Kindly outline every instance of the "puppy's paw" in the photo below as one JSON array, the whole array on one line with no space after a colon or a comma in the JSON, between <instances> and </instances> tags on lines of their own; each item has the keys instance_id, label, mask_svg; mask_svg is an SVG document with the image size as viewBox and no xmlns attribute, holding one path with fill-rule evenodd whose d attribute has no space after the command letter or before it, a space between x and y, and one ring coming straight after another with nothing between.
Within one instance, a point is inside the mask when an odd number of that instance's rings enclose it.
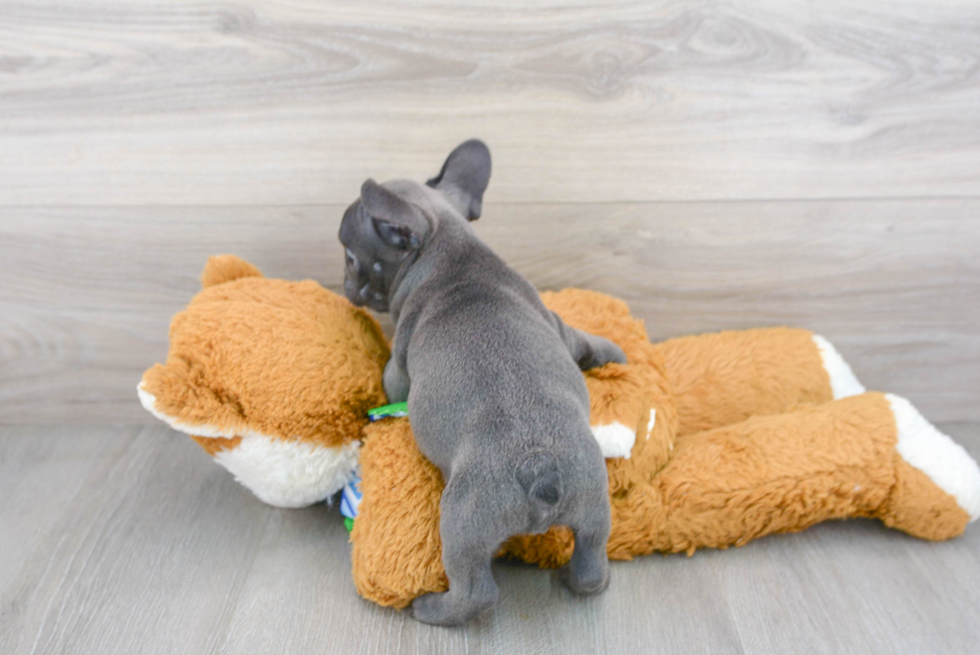
<instances>
[{"instance_id":1,"label":"puppy's paw","mask_svg":"<svg viewBox=\"0 0 980 655\"><path fill-rule=\"evenodd\" d=\"M618 345L607 339L598 336L585 334L587 346L582 357L577 360L581 370L585 371L593 368L600 367L608 363L627 364L627 359L625 353Z\"/></svg>"},{"instance_id":2,"label":"puppy's paw","mask_svg":"<svg viewBox=\"0 0 980 655\"><path fill-rule=\"evenodd\" d=\"M606 364L611 362L624 365L628 363L627 358L623 350L616 344L610 341L609 344L610 348L607 354Z\"/></svg>"},{"instance_id":3,"label":"puppy's paw","mask_svg":"<svg viewBox=\"0 0 980 655\"><path fill-rule=\"evenodd\" d=\"M407 401L409 392L410 384L408 377L401 371L394 358L390 358L386 364L383 374L383 387L389 403L397 403Z\"/></svg>"},{"instance_id":4,"label":"puppy's paw","mask_svg":"<svg viewBox=\"0 0 980 655\"><path fill-rule=\"evenodd\" d=\"M608 565L608 561L604 563L589 567L584 570L580 567L575 567L571 564L562 567L559 572L560 579L574 594L585 596L599 594L608 587L610 579Z\"/></svg>"},{"instance_id":5,"label":"puppy's paw","mask_svg":"<svg viewBox=\"0 0 980 655\"><path fill-rule=\"evenodd\" d=\"M470 599L463 599L455 597L449 592L426 594L415 599L412 603L410 610L415 619L431 625L448 626L460 625L474 618L494 604L496 598Z\"/></svg>"},{"instance_id":6,"label":"puppy's paw","mask_svg":"<svg viewBox=\"0 0 980 655\"><path fill-rule=\"evenodd\" d=\"M618 345L611 341L606 339L597 337L597 343L593 345L593 353L589 368L600 366L604 365L608 363L627 364L627 358L624 352Z\"/></svg>"},{"instance_id":7,"label":"puppy's paw","mask_svg":"<svg viewBox=\"0 0 980 655\"><path fill-rule=\"evenodd\" d=\"M451 625L454 623L449 622L450 614L447 599L449 592L441 593L429 593L414 599L410 607L411 615L417 620L428 624L437 625Z\"/></svg>"}]
</instances>

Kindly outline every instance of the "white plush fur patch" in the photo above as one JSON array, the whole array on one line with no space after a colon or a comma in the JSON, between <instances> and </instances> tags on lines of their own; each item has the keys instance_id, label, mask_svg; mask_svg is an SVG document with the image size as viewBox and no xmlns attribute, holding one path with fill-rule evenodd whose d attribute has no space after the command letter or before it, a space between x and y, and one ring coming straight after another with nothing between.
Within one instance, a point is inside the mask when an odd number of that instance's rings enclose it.
<instances>
[{"instance_id":1,"label":"white plush fur patch","mask_svg":"<svg viewBox=\"0 0 980 655\"><path fill-rule=\"evenodd\" d=\"M614 422L609 424L597 426L592 426L593 433L605 458L629 458L631 451L636 439L636 434L634 430L618 422Z\"/></svg>"},{"instance_id":2,"label":"white plush fur patch","mask_svg":"<svg viewBox=\"0 0 980 655\"><path fill-rule=\"evenodd\" d=\"M351 478L357 463L359 443L355 442L337 447L326 447L299 441L287 441L250 430L239 433L220 429L206 424L188 425L157 410L154 396L139 385L138 392L141 402L146 409L176 430L195 436L214 438L228 438L241 437L241 441L236 447L215 453L214 459L233 474L238 481L249 489L263 502L278 507L304 507L328 498L343 487Z\"/></svg>"},{"instance_id":3,"label":"white plush fur patch","mask_svg":"<svg viewBox=\"0 0 980 655\"><path fill-rule=\"evenodd\" d=\"M244 433L238 433L233 431L221 430L208 424L190 425L182 422L176 418L160 412L155 406L156 399L154 395L145 390L141 383L137 389L142 406L157 418L176 430L190 435L211 438L234 438L240 436L244 437L248 434L253 434L264 436L259 433L248 432Z\"/></svg>"},{"instance_id":4,"label":"white plush fur patch","mask_svg":"<svg viewBox=\"0 0 980 655\"><path fill-rule=\"evenodd\" d=\"M288 508L304 507L328 498L341 489L351 478L357 463L359 442L354 442L338 447L325 447L303 442L251 435L243 438L237 447L216 453L214 459L234 475L235 479L252 491L260 500L272 506Z\"/></svg>"},{"instance_id":5,"label":"white plush fur patch","mask_svg":"<svg viewBox=\"0 0 980 655\"><path fill-rule=\"evenodd\" d=\"M822 336L814 334L812 337L818 349L825 369L830 379L834 399L838 399L865 393L866 389L857 379L850 367L832 344Z\"/></svg>"},{"instance_id":6,"label":"white plush fur patch","mask_svg":"<svg viewBox=\"0 0 980 655\"><path fill-rule=\"evenodd\" d=\"M908 400L891 394L885 394L896 421L898 439L896 448L901 457L908 463L923 472L941 489L954 497L959 506L969 514L971 522L980 517L980 468L963 447L941 432L921 415Z\"/></svg>"}]
</instances>

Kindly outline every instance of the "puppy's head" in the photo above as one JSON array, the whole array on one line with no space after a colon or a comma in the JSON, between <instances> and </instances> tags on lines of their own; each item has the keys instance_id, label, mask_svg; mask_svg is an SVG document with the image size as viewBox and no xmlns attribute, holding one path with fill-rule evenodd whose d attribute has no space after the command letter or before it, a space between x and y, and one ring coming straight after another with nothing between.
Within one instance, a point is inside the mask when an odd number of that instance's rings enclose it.
<instances>
[{"instance_id":1,"label":"puppy's head","mask_svg":"<svg viewBox=\"0 0 980 655\"><path fill-rule=\"evenodd\" d=\"M360 196L345 212L338 237L345 249L345 296L356 305L365 305L378 312L388 311L390 296L394 286L427 245L435 226L442 220L476 220L482 212L482 198L489 181L491 166L489 149L480 140L472 139L459 145L450 153L439 174L424 185L406 180L396 180L379 184L370 178L362 184Z\"/></svg>"}]
</instances>

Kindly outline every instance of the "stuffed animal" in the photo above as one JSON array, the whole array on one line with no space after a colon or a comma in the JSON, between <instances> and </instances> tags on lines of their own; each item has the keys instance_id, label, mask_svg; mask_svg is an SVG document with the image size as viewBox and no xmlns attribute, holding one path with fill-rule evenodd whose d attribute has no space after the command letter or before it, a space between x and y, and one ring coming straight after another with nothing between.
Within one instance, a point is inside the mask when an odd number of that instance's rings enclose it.
<instances>
[{"instance_id":1,"label":"stuffed animal","mask_svg":"<svg viewBox=\"0 0 980 655\"><path fill-rule=\"evenodd\" d=\"M655 551L674 552L742 544L772 532L798 531L825 519L870 516L917 537L936 540L957 536L980 515L980 470L965 450L926 421L906 399L865 391L831 343L803 329L775 328L684 337L654 345L623 302L594 292L571 289L541 297L568 325L612 339L626 351L629 365L610 364L584 373L590 394L592 429L607 459L613 524L608 546L609 558L623 560ZM312 282L293 283L262 278L254 267L232 257L211 259L203 276L205 289L173 320L169 361L146 372L139 392L146 409L194 437L262 500L282 506L302 506L329 496L354 475L355 458L359 457L361 481L346 506L357 511L351 535L354 580L360 594L377 603L401 609L421 594L446 590L438 526L442 475L417 450L408 417L366 422L367 409L384 403L380 377L389 351L374 319ZM570 530L556 525L544 534L516 536L501 546L500 555L548 567L563 566L575 548Z\"/></svg>"},{"instance_id":2,"label":"stuffed animal","mask_svg":"<svg viewBox=\"0 0 980 655\"><path fill-rule=\"evenodd\" d=\"M312 281L294 282L264 278L255 267L234 256L210 257L202 276L203 290L171 322L168 361L145 372L137 391L144 407L174 428L188 434L262 501L278 507L302 507L330 498L350 480L357 463L359 442L369 409L385 403L381 377L390 351L380 326L368 313Z\"/></svg>"}]
</instances>

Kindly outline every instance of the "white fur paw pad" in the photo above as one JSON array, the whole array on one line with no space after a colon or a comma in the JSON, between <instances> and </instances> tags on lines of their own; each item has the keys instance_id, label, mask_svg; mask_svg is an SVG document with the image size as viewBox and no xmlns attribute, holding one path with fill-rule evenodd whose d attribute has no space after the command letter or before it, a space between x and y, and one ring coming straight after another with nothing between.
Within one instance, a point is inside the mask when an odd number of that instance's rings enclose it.
<instances>
[{"instance_id":1,"label":"white fur paw pad","mask_svg":"<svg viewBox=\"0 0 980 655\"><path fill-rule=\"evenodd\" d=\"M825 369L829 377L834 400L865 393L866 389L858 380L850 367L833 345L822 336L814 334L812 338L818 349Z\"/></svg>"},{"instance_id":2,"label":"white fur paw pad","mask_svg":"<svg viewBox=\"0 0 980 655\"><path fill-rule=\"evenodd\" d=\"M885 394L894 415L897 429L897 441L896 450L907 463L923 472L941 489L952 496L960 507L969 514L971 522L980 518L980 468L963 447L941 432L920 414L908 400L891 394Z\"/></svg>"}]
</instances>

